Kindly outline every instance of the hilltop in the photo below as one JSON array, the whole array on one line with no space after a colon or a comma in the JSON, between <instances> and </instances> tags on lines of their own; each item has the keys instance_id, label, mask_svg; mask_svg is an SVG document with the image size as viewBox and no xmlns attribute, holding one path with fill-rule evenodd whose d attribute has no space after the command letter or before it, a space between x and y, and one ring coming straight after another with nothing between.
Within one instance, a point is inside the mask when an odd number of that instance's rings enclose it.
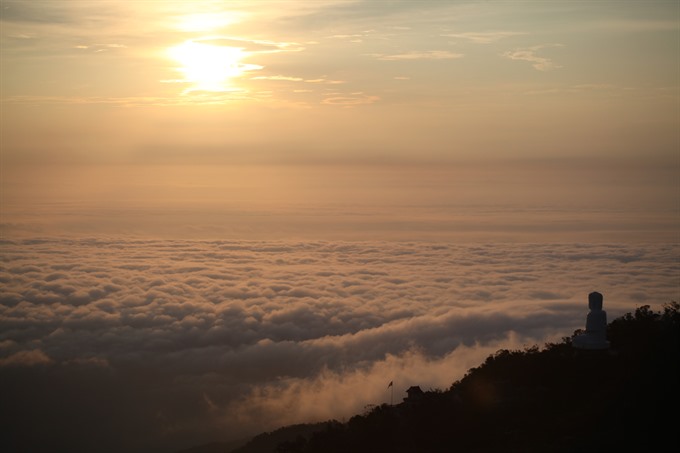
<instances>
[{"instance_id":1,"label":"hilltop","mask_svg":"<svg viewBox=\"0 0 680 453\"><path fill-rule=\"evenodd\" d=\"M672 302L656 313L646 305L613 321L607 325L608 350L583 350L572 347L573 336L563 338L561 342L519 350L500 349L445 390L412 391L403 403L392 406L384 404L342 423L334 420L323 423L282 428L272 433L263 433L231 453L249 453L420 452L610 452L675 451L678 445L676 430L680 419L677 412L680 401L680 304Z\"/></svg>"}]
</instances>

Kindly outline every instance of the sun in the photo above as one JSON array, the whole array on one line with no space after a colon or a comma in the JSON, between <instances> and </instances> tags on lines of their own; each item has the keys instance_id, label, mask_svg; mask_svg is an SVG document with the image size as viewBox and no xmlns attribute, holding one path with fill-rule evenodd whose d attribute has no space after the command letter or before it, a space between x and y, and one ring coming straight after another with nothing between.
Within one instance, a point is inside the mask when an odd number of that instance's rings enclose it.
<instances>
[{"instance_id":1,"label":"sun","mask_svg":"<svg viewBox=\"0 0 680 453\"><path fill-rule=\"evenodd\" d=\"M190 40L168 49L169 56L181 65L177 70L183 75L182 82L190 84L188 91L233 91L235 88L231 82L235 78L240 76L247 71L260 68L259 66L243 63L242 59L248 55L242 48L203 43L199 41Z\"/></svg>"}]
</instances>

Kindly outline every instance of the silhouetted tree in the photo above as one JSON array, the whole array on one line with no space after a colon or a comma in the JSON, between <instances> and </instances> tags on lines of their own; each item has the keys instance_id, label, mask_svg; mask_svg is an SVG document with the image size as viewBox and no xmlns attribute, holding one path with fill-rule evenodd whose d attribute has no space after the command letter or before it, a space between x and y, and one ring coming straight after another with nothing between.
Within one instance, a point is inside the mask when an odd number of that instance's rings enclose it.
<instances>
[{"instance_id":1,"label":"silhouetted tree","mask_svg":"<svg viewBox=\"0 0 680 453\"><path fill-rule=\"evenodd\" d=\"M479 366L471 369L447 390L428 391L416 402L378 406L352 418L346 423L330 422L309 437L280 444L278 453L349 452L530 452L606 452L673 451L677 443L675 432L678 421L677 410L679 406L680 306L676 301L666 305L662 313L655 312L645 305L607 325L611 350L586 350L573 348L569 336L559 342L517 350L502 349L491 355Z\"/></svg>"}]
</instances>

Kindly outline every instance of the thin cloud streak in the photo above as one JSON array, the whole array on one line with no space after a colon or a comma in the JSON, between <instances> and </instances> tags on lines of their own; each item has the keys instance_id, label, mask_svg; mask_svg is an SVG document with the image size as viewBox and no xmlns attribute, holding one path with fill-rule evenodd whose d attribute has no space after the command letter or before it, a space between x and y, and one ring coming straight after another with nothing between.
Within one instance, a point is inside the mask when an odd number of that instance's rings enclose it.
<instances>
[{"instance_id":1,"label":"thin cloud streak","mask_svg":"<svg viewBox=\"0 0 680 453\"><path fill-rule=\"evenodd\" d=\"M412 51L404 53L388 55L378 55L377 59L385 61L421 60L441 60L458 59L464 57L464 54L460 53L455 53L450 51L440 50L431 50L427 51Z\"/></svg>"},{"instance_id":2,"label":"thin cloud streak","mask_svg":"<svg viewBox=\"0 0 680 453\"><path fill-rule=\"evenodd\" d=\"M441 34L445 37L457 38L469 41L478 44L489 44L508 38L516 36L522 36L528 34L524 32L504 31L493 31L491 32L475 32L453 33Z\"/></svg>"}]
</instances>

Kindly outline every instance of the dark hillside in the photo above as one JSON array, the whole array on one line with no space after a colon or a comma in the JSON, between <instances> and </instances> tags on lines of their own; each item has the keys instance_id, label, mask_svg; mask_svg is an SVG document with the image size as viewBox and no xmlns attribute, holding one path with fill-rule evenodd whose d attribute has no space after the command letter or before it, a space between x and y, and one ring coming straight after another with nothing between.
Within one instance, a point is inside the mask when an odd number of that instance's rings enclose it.
<instances>
[{"instance_id":1,"label":"dark hillside","mask_svg":"<svg viewBox=\"0 0 680 453\"><path fill-rule=\"evenodd\" d=\"M396 406L382 405L363 415L354 416L346 423L328 422L321 431L279 444L278 453L378 452L382 451L401 452L618 452L675 451L678 446L679 407L680 305L673 301L659 314L645 306L610 323L606 334L612 347L603 351L574 349L569 338L564 338L562 342L523 350L500 350L445 391L426 392Z\"/></svg>"},{"instance_id":2,"label":"dark hillside","mask_svg":"<svg viewBox=\"0 0 680 453\"><path fill-rule=\"evenodd\" d=\"M303 444L311 437L313 433L324 429L327 423L318 423L316 424L303 424L287 426L276 430L272 432L268 432L260 434L255 437L243 446L231 451L231 453L251 453L272 452L277 451L277 445L291 441Z\"/></svg>"}]
</instances>

